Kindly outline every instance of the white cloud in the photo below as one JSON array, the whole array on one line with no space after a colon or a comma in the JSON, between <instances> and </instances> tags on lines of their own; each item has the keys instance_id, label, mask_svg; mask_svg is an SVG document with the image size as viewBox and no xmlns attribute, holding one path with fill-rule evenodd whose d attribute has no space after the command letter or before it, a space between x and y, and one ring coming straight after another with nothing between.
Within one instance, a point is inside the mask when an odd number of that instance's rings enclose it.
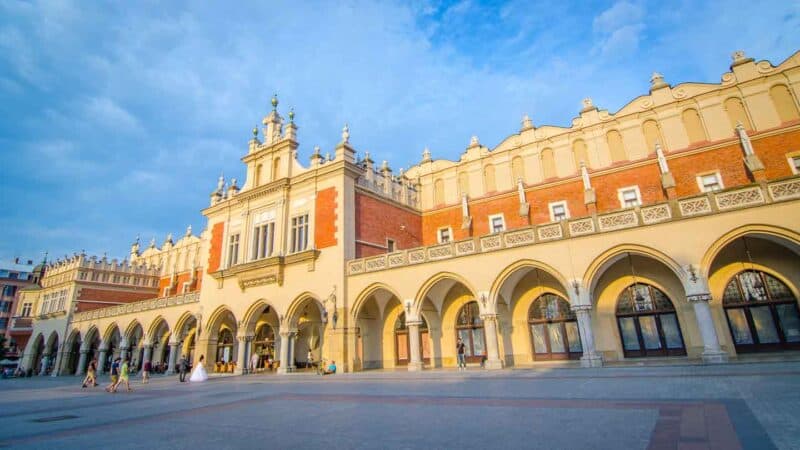
<instances>
[{"instance_id":1,"label":"white cloud","mask_svg":"<svg viewBox=\"0 0 800 450\"><path fill-rule=\"evenodd\" d=\"M644 9L639 5L623 0L616 3L595 17L593 21L593 30L601 37L594 47L594 51L604 57L624 57L634 54L638 49L642 33L646 28L642 21L644 17Z\"/></svg>"},{"instance_id":2,"label":"white cloud","mask_svg":"<svg viewBox=\"0 0 800 450\"><path fill-rule=\"evenodd\" d=\"M606 34L612 34L619 29L628 25L640 22L645 14L643 8L639 5L623 0L616 3L610 8L604 11L595 17L593 21L593 31Z\"/></svg>"},{"instance_id":3,"label":"white cloud","mask_svg":"<svg viewBox=\"0 0 800 450\"><path fill-rule=\"evenodd\" d=\"M84 119L90 122L108 127L124 134L141 131L142 127L138 119L111 99L106 97L92 97L87 99L83 103L83 111Z\"/></svg>"}]
</instances>

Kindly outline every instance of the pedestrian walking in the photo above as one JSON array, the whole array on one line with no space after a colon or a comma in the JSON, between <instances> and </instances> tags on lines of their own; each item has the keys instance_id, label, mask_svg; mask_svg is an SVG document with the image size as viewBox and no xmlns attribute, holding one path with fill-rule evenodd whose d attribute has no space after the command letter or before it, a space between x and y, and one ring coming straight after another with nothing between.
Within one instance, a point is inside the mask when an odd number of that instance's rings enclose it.
<instances>
[{"instance_id":1,"label":"pedestrian walking","mask_svg":"<svg viewBox=\"0 0 800 450\"><path fill-rule=\"evenodd\" d=\"M147 384L149 382L150 374L152 368L151 361L149 360L145 360L143 367L142 376L142 382L143 384Z\"/></svg>"},{"instance_id":2,"label":"pedestrian walking","mask_svg":"<svg viewBox=\"0 0 800 450\"><path fill-rule=\"evenodd\" d=\"M465 354L466 347L464 343L461 338L458 338L456 346L457 354L457 359L459 371L466 369L466 365Z\"/></svg>"},{"instance_id":3,"label":"pedestrian walking","mask_svg":"<svg viewBox=\"0 0 800 450\"><path fill-rule=\"evenodd\" d=\"M251 355L250 367L250 371L251 373L255 373L257 371L259 362L259 354L254 352L252 356Z\"/></svg>"},{"instance_id":4,"label":"pedestrian walking","mask_svg":"<svg viewBox=\"0 0 800 450\"><path fill-rule=\"evenodd\" d=\"M111 381L109 385L105 388L107 392L112 392L112 389L115 388L118 382L119 374L120 362L120 358L116 358L111 364L110 377Z\"/></svg>"},{"instance_id":5,"label":"pedestrian walking","mask_svg":"<svg viewBox=\"0 0 800 450\"><path fill-rule=\"evenodd\" d=\"M87 368L87 374L82 383L82 388L86 388L90 383L92 387L97 387L97 363L96 359L92 359L89 364Z\"/></svg>"},{"instance_id":6,"label":"pedestrian walking","mask_svg":"<svg viewBox=\"0 0 800 450\"><path fill-rule=\"evenodd\" d=\"M111 390L110 392L115 393L117 389L120 384L125 383L127 392L133 392L130 386L129 377L129 365L127 359L122 362L122 363L119 369L119 378L117 382Z\"/></svg>"},{"instance_id":7,"label":"pedestrian walking","mask_svg":"<svg viewBox=\"0 0 800 450\"><path fill-rule=\"evenodd\" d=\"M186 355L182 355L180 360L179 363L179 381L181 382L185 382L185 380L186 374L188 370L188 361L187 363Z\"/></svg>"}]
</instances>

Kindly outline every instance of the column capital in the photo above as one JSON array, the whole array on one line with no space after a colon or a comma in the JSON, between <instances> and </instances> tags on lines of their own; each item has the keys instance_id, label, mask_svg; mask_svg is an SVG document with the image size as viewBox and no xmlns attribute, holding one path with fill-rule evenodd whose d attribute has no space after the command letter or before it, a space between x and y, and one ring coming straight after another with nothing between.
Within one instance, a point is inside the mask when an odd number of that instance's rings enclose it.
<instances>
[{"instance_id":1,"label":"column capital","mask_svg":"<svg viewBox=\"0 0 800 450\"><path fill-rule=\"evenodd\" d=\"M696 293L698 294L687 295L687 299L690 303L699 302L709 302L713 299L710 293Z\"/></svg>"},{"instance_id":2,"label":"column capital","mask_svg":"<svg viewBox=\"0 0 800 450\"><path fill-rule=\"evenodd\" d=\"M481 319L485 321L496 321L498 315L495 313L486 313L480 315Z\"/></svg>"},{"instance_id":3,"label":"column capital","mask_svg":"<svg viewBox=\"0 0 800 450\"><path fill-rule=\"evenodd\" d=\"M80 349L80 354L88 354L90 350L88 349Z\"/></svg>"},{"instance_id":4,"label":"column capital","mask_svg":"<svg viewBox=\"0 0 800 450\"><path fill-rule=\"evenodd\" d=\"M571 305L571 310L574 312L584 312L582 311L590 312L592 309L592 305L582 304L573 304L575 305Z\"/></svg>"},{"instance_id":5,"label":"column capital","mask_svg":"<svg viewBox=\"0 0 800 450\"><path fill-rule=\"evenodd\" d=\"M407 319L406 324L409 327L414 326L418 327L422 325L424 321L420 320L408 320Z\"/></svg>"}]
</instances>

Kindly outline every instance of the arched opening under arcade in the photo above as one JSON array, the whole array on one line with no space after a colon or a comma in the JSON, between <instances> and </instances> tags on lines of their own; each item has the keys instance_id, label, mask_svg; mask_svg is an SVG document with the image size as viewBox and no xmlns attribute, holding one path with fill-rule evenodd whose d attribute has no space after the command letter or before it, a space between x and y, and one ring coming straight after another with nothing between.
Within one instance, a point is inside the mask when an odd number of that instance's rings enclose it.
<instances>
[{"instance_id":1,"label":"arched opening under arcade","mask_svg":"<svg viewBox=\"0 0 800 450\"><path fill-rule=\"evenodd\" d=\"M728 350L735 353L778 352L800 349L800 310L798 306L800 279L800 243L791 235L780 230L754 229L735 233L717 245L709 256L708 277L712 299L712 310L719 323L724 324L720 340L727 344Z\"/></svg>"},{"instance_id":2,"label":"arched opening under arcade","mask_svg":"<svg viewBox=\"0 0 800 450\"><path fill-rule=\"evenodd\" d=\"M73 330L70 334L65 343L65 350L62 357L61 372L60 374L69 375L73 375L77 373L79 366L82 343L81 336L79 330Z\"/></svg>"},{"instance_id":3,"label":"arched opening under arcade","mask_svg":"<svg viewBox=\"0 0 800 450\"><path fill-rule=\"evenodd\" d=\"M238 346L236 339L238 329L237 325L237 321L231 310L223 306L213 313L209 321L206 329L202 332L206 341L205 349L206 365L209 372L233 372L237 364L244 363L236 361ZM195 353L192 358L195 361L199 360L199 355Z\"/></svg>"},{"instance_id":4,"label":"arched opening under arcade","mask_svg":"<svg viewBox=\"0 0 800 450\"><path fill-rule=\"evenodd\" d=\"M42 371L45 342L43 335L40 332L35 339L31 341L30 360L28 370L30 370L32 374L38 374Z\"/></svg>"},{"instance_id":5,"label":"arched opening under arcade","mask_svg":"<svg viewBox=\"0 0 800 450\"><path fill-rule=\"evenodd\" d=\"M394 330L394 322L404 311L401 300L391 287L380 284L374 284L365 290L359 297L355 303L355 322L357 327L356 340L356 354L354 366L356 370L364 370L386 368L392 368L397 366L393 336Z\"/></svg>"},{"instance_id":6,"label":"arched opening under arcade","mask_svg":"<svg viewBox=\"0 0 800 450\"><path fill-rule=\"evenodd\" d=\"M148 336L149 342L145 343L151 347L150 354L151 371L155 373L162 373L166 372L169 363L172 349L169 344L171 336L171 332L168 323L163 317L158 317L149 328Z\"/></svg>"},{"instance_id":7,"label":"arched opening under arcade","mask_svg":"<svg viewBox=\"0 0 800 450\"><path fill-rule=\"evenodd\" d=\"M289 367L292 371L297 368L310 368L312 363L318 362L327 357L323 354L324 334L328 319L326 310L320 301L309 294L304 294L294 301L287 314L289 318L289 328L293 334L287 347Z\"/></svg>"},{"instance_id":8,"label":"arched opening under arcade","mask_svg":"<svg viewBox=\"0 0 800 450\"><path fill-rule=\"evenodd\" d=\"M120 348L120 357L123 361L127 360L129 363L129 369L132 373L136 372L140 369L143 357L144 347L144 335L143 328L137 320L134 320L128 327L125 334L124 342L122 342L128 346Z\"/></svg>"},{"instance_id":9,"label":"arched opening under arcade","mask_svg":"<svg viewBox=\"0 0 800 450\"><path fill-rule=\"evenodd\" d=\"M486 340L483 331L483 321L475 292L468 282L456 274L448 273L440 273L425 282L416 298L412 311L424 318L428 328L431 364L434 367L457 367L457 341L459 337L463 340L468 339L470 344L467 356L468 361L479 363L486 359Z\"/></svg>"},{"instance_id":10,"label":"arched opening under arcade","mask_svg":"<svg viewBox=\"0 0 800 450\"><path fill-rule=\"evenodd\" d=\"M98 366L100 373L110 370L111 364L115 358L120 356L121 333L117 324L113 324L106 329L101 347L100 355L104 355L98 362Z\"/></svg>"},{"instance_id":11,"label":"arched opening under arcade","mask_svg":"<svg viewBox=\"0 0 800 450\"><path fill-rule=\"evenodd\" d=\"M59 338L58 333L54 331L50 335L47 341L42 359L40 371L40 375L50 375L54 369L57 359L60 341Z\"/></svg>"},{"instance_id":12,"label":"arched opening under arcade","mask_svg":"<svg viewBox=\"0 0 800 450\"><path fill-rule=\"evenodd\" d=\"M249 349L244 356L246 360L247 368L250 373L256 373L273 370L278 367L278 353L281 343L279 339L280 325L280 319L275 308L262 299L251 306L246 314L244 324L246 336L252 336Z\"/></svg>"}]
</instances>

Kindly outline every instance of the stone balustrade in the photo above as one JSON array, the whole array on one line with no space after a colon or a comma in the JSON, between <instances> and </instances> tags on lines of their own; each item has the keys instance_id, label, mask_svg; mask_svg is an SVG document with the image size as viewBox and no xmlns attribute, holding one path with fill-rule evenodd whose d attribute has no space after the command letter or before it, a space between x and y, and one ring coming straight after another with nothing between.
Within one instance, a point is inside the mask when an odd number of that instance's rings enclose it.
<instances>
[{"instance_id":1,"label":"stone balustrade","mask_svg":"<svg viewBox=\"0 0 800 450\"><path fill-rule=\"evenodd\" d=\"M107 317L110 317L132 313L174 306L190 304L199 302L199 292L190 292L192 293L181 294L168 297L161 297L123 304L76 313L73 318L73 322L89 321Z\"/></svg>"},{"instance_id":2,"label":"stone balustrade","mask_svg":"<svg viewBox=\"0 0 800 450\"><path fill-rule=\"evenodd\" d=\"M382 255L350 260L347 267L349 276L428 262L444 260L456 257L557 240L649 225L703 215L712 214L771 203L800 199L800 176L789 178L769 183L765 186L754 184L681 199L673 202L660 203L556 222L543 224L447 243L415 248Z\"/></svg>"}]
</instances>

